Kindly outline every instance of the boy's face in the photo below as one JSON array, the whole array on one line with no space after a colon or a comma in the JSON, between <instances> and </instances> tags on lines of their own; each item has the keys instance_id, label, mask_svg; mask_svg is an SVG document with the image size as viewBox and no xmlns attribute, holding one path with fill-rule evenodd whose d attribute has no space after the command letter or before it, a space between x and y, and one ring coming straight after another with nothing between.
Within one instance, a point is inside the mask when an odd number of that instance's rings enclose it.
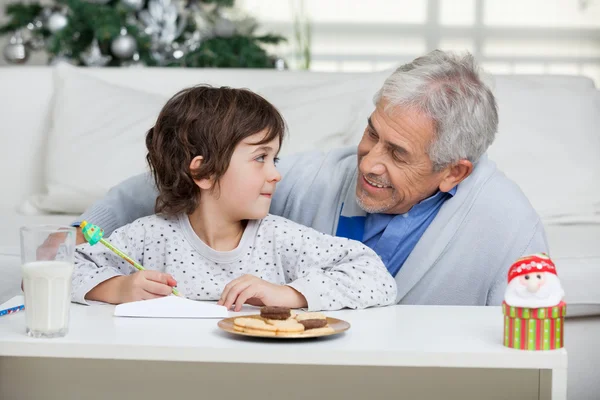
<instances>
[{"instance_id":1,"label":"boy's face","mask_svg":"<svg viewBox=\"0 0 600 400\"><path fill-rule=\"evenodd\" d=\"M260 219L265 217L269 210L272 196L275 190L276 184L282 179L275 166L279 149L279 142L278 138L264 144L257 145L265 136L265 132L260 132L247 138L236 146L227 170L220 180L219 184L220 190L218 190L219 202L233 219L243 220L248 219Z\"/></svg>"}]
</instances>

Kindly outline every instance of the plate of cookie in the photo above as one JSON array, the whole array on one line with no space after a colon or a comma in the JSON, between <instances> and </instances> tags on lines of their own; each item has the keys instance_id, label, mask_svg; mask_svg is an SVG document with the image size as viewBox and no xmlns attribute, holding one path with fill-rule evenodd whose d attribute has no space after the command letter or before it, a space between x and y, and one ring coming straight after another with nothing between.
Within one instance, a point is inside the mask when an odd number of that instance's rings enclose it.
<instances>
[{"instance_id":1,"label":"plate of cookie","mask_svg":"<svg viewBox=\"0 0 600 400\"><path fill-rule=\"evenodd\" d=\"M321 313L317 312L295 313L288 308L278 307L262 307L259 314L227 318L219 321L218 326L223 330L233 334L246 336L284 339L297 338L295 339L329 336L341 333L349 329L351 325L347 322L339 319L328 317Z\"/></svg>"}]
</instances>

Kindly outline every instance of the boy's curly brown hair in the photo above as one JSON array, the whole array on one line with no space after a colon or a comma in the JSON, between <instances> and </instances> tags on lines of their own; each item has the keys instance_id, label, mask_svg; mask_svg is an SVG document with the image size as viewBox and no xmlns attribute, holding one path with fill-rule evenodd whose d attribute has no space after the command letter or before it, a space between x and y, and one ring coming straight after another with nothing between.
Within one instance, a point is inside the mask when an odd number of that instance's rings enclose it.
<instances>
[{"instance_id":1,"label":"boy's curly brown hair","mask_svg":"<svg viewBox=\"0 0 600 400\"><path fill-rule=\"evenodd\" d=\"M153 128L148 131L146 136L147 160L159 193L156 203L155 212L167 215L176 215L182 213L192 213L198 206L200 190L193 180L213 179L217 184L228 168L233 153L237 145L246 138L262 131L266 131L266 136L258 144L264 144L278 137L281 146L285 130L285 121L276 108L261 96L248 90L225 87L218 88L205 85L201 85L181 90L168 101L161 111ZM190 170L190 162L197 156L203 156L203 161L198 169Z\"/></svg>"}]
</instances>

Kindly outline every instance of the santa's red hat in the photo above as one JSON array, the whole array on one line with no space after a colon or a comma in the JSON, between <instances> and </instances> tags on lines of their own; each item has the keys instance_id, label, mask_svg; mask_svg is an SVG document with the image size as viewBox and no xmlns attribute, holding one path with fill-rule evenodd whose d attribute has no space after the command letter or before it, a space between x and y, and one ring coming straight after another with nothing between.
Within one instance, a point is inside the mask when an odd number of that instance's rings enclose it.
<instances>
[{"instance_id":1,"label":"santa's red hat","mask_svg":"<svg viewBox=\"0 0 600 400\"><path fill-rule=\"evenodd\" d=\"M544 253L539 253L532 255L526 256L519 259L511 266L508 272L508 282L519 276L531 273L540 272L548 272L557 275L556 268L554 264L548 255Z\"/></svg>"}]
</instances>

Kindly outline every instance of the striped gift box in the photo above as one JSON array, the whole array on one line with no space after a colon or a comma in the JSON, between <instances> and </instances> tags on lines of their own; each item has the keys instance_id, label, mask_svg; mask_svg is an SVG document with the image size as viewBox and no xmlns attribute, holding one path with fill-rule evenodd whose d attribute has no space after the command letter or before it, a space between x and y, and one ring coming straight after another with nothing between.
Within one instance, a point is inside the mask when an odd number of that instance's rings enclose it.
<instances>
[{"instance_id":1,"label":"striped gift box","mask_svg":"<svg viewBox=\"0 0 600 400\"><path fill-rule=\"evenodd\" d=\"M502 307L504 318L504 346L511 348L525 350L550 350L562 348L564 345L564 318L566 315L566 303L562 302L556 306L544 308L527 308L513 307L503 302Z\"/></svg>"}]
</instances>

